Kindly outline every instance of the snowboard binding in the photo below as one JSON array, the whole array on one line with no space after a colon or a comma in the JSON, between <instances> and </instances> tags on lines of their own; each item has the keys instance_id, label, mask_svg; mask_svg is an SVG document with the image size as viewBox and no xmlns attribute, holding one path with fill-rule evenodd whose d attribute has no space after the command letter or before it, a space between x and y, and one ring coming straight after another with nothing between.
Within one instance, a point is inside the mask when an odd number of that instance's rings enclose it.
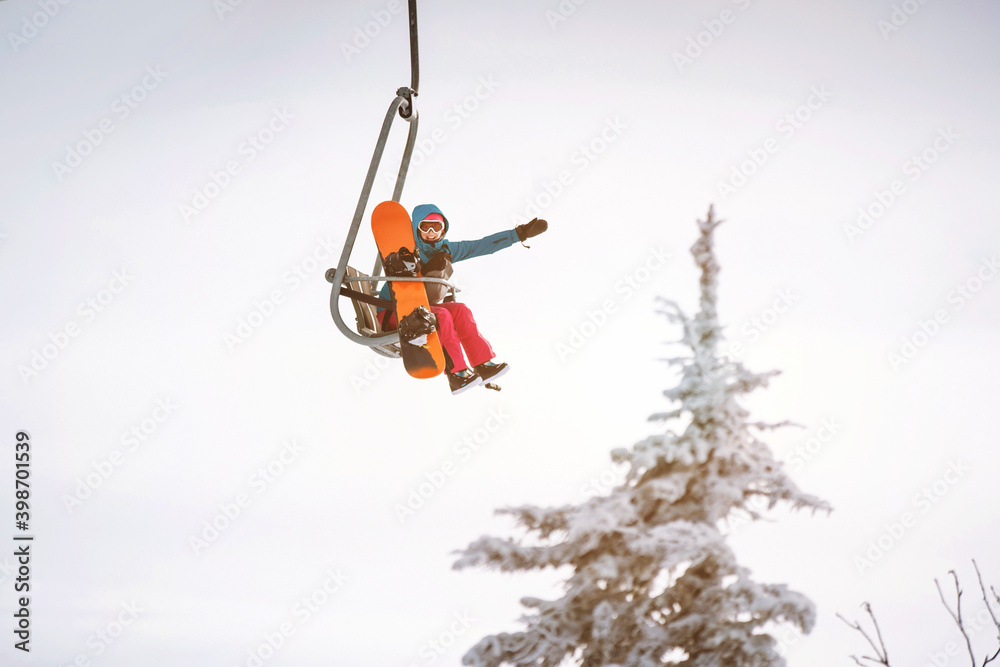
<instances>
[{"instance_id":1,"label":"snowboard binding","mask_svg":"<svg viewBox=\"0 0 1000 667\"><path fill-rule=\"evenodd\" d=\"M393 277L420 277L422 269L420 258L404 246L397 251L390 253L385 259L385 268L386 276Z\"/></svg>"},{"instance_id":2,"label":"snowboard binding","mask_svg":"<svg viewBox=\"0 0 1000 667\"><path fill-rule=\"evenodd\" d=\"M423 306L419 306L401 319L398 326L400 339L412 345L424 345L429 334L437 330L437 323L435 315Z\"/></svg>"}]
</instances>

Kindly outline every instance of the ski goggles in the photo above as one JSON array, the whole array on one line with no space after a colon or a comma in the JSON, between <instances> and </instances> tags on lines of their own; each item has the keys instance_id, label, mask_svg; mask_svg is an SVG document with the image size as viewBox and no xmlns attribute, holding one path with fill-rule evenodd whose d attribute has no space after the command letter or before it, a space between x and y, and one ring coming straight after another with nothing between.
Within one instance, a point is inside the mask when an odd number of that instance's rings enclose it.
<instances>
[{"instance_id":1,"label":"ski goggles","mask_svg":"<svg viewBox=\"0 0 1000 667\"><path fill-rule=\"evenodd\" d=\"M422 221L418 225L418 230L422 232L434 232L443 233L444 229L444 221L440 220L427 219Z\"/></svg>"}]
</instances>

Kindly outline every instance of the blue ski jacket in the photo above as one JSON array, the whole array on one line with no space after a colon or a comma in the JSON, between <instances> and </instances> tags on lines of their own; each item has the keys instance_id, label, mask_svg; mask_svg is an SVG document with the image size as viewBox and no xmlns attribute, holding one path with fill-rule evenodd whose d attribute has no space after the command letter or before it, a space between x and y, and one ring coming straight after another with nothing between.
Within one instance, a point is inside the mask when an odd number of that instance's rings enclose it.
<instances>
[{"instance_id":1,"label":"blue ski jacket","mask_svg":"<svg viewBox=\"0 0 1000 667\"><path fill-rule=\"evenodd\" d=\"M478 240L449 242L447 236L450 224L447 218L437 206L432 204L423 204L417 206L413 209L411 219L416 245L420 252L422 262L426 263L443 251L449 252L453 263L475 257L491 254L508 247L518 242L517 234L513 229L495 233ZM430 213L437 213L443 217L445 226L441 239L434 243L427 243L421 239L417 228L420 222Z\"/></svg>"},{"instance_id":2,"label":"blue ski jacket","mask_svg":"<svg viewBox=\"0 0 1000 667\"><path fill-rule=\"evenodd\" d=\"M436 205L430 204L416 205L412 212L411 219L416 247L424 264L442 252L450 253L452 263L472 258L491 254L511 246L519 241L516 231L512 229L495 233L477 240L451 242L447 240L449 225L448 219ZM417 228L420 222L430 213L439 213L444 219L444 232L441 239L433 243L428 243L422 240ZM379 298L391 301L390 285L386 283L379 292Z\"/></svg>"}]
</instances>

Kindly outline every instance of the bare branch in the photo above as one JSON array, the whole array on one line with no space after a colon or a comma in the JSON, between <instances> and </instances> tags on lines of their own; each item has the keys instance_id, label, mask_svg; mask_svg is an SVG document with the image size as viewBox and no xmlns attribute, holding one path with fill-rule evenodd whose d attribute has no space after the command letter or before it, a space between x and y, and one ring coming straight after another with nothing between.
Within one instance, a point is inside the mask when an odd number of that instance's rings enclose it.
<instances>
[{"instance_id":1,"label":"bare branch","mask_svg":"<svg viewBox=\"0 0 1000 667\"><path fill-rule=\"evenodd\" d=\"M988 598L986 589L983 583L982 577L975 559L972 560L977 576L978 580L983 596L984 602L995 624L998 628L998 639L1000 639L1000 624ZM1000 602L1000 596L998 596L995 590L991 587L991 591L996 599L999 604Z\"/></svg>"},{"instance_id":2,"label":"bare branch","mask_svg":"<svg viewBox=\"0 0 1000 667\"><path fill-rule=\"evenodd\" d=\"M865 656L859 657L850 655L854 662L862 667L870 667L864 661L889 667L888 657L878 624L869 604L865 602L862 606L871 618L878 644L861 626L860 622L851 622L838 613L837 617L851 628L861 633L875 652L876 657ZM976 659L968 630L963 617L961 599L963 594L956 571L948 570L954 582L956 597L955 608L951 607L946 599L939 581L934 580L942 603L964 638L972 667L977 667ZM994 603L1000 608L1000 595L993 586L987 590L977 563L973 558L973 563L985 605L997 629L997 638L1000 642L1000 611L994 608ZM1000 645L992 655L986 655L980 667L985 667L1000 657ZM973 632L979 632L978 622L973 621ZM991 602L989 593L994 598Z\"/></svg>"},{"instance_id":3,"label":"bare branch","mask_svg":"<svg viewBox=\"0 0 1000 667\"><path fill-rule=\"evenodd\" d=\"M877 621L868 602L864 602L862 606L871 618L878 641L878 646L868 633L861 627L860 623L856 621L852 623L837 612L837 615L845 624L861 633L875 652L877 658L863 655L861 659L855 656L850 656L855 662L863 667L867 667L860 660L866 660L889 667L887 652Z\"/></svg>"},{"instance_id":4,"label":"bare branch","mask_svg":"<svg viewBox=\"0 0 1000 667\"><path fill-rule=\"evenodd\" d=\"M975 559L972 560L975 569L985 604L995 625L997 626L998 640L1000 640L1000 623L992 607L983 582L982 577ZM995 659L1000 655L1000 646L993 655L986 658L983 663L983 667ZM1000 597L998 597L995 590L991 586L991 591L999 603Z\"/></svg>"},{"instance_id":5,"label":"bare branch","mask_svg":"<svg viewBox=\"0 0 1000 667\"><path fill-rule=\"evenodd\" d=\"M971 645L971 641L964 626L961 614L961 599L962 591L959 585L958 579L954 570L948 571L952 576L955 584L956 594L956 607L957 613L952 611L945 599L939 583L936 578L935 581L942 603L958 627L966 642L967 648L970 658L972 667L977 667L973 650Z\"/></svg>"}]
</instances>

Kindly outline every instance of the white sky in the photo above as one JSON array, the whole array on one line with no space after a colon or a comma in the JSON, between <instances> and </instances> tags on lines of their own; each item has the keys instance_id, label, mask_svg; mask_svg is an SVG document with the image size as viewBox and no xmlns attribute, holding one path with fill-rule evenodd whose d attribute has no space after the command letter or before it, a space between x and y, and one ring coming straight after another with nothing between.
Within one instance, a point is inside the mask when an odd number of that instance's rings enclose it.
<instances>
[{"instance_id":1,"label":"white sky","mask_svg":"<svg viewBox=\"0 0 1000 667\"><path fill-rule=\"evenodd\" d=\"M999 586L996 412L1000 280L985 280L1000 249L995 199L1000 8L986 0L895 4L914 12L897 32L879 31L894 3L772 0L582 3L564 21L552 22L559 2L420 2L422 142L401 201L438 203L452 222L451 239L476 238L514 225L531 202L542 203L551 230L529 244L460 265L455 277L500 358L513 366L500 394L478 390L452 399L443 379L420 382L339 335L330 318L324 270L336 263L386 108L410 71L404 4L246 0L221 15L209 0L148 3L0 2L2 163L0 384L4 487L13 488L13 437L22 428L32 436L32 653L12 649L13 557L0 558L5 662L41 665L245 665L270 635L292 630L266 665L453 665L482 635L518 629L519 597L557 595L558 576L451 571L452 553L482 534L513 534L492 512L505 505L579 503L591 478L615 479L608 453L648 435L673 377L658 360L675 334L654 311L658 294L695 307L698 277L687 250L710 203L727 223L718 230L722 316L750 368L784 372L749 404L757 418L802 423L770 439L783 460L820 433L808 460L788 461L796 482L835 506L832 516L779 516L775 524L738 528L731 543L759 581L785 582L817 603L818 628L788 648L791 665L840 665L868 647L834 615L860 616L859 603L872 601L895 664L923 664L957 638L932 583L958 569L972 616L980 609L970 558ZM227 530L196 555L188 539L239 498L246 504ZM403 524L393 507L443 468L455 473ZM913 359L894 369L888 357L938 312L942 323ZM204 210L186 220L180 209L233 161L236 173ZM372 202L388 197L406 129L397 121ZM909 525L878 562L860 572L855 558L907 516ZM850 239L844 227L895 187L894 201L868 229ZM96 468L114 471L71 513L63 502ZM762 150L767 162L728 195L718 186ZM232 350L225 339L259 307L271 314ZM370 269L375 249L363 226L353 262ZM97 144L72 171L58 168L72 148ZM375 35L356 54L344 51L366 25ZM269 127L277 132L260 152L244 142ZM704 51L687 64L676 60L700 34ZM582 328L589 335L578 352L559 353ZM51 356L36 375L23 376L36 353ZM13 493L0 506L13 537ZM769 311L780 294L790 295L786 313ZM256 471L270 464L281 473L264 483ZM312 595L323 602L306 613L300 601ZM932 505L918 497L924 487L938 490ZM906 164L926 152L926 170ZM146 427L139 443L122 435Z\"/></svg>"}]
</instances>

